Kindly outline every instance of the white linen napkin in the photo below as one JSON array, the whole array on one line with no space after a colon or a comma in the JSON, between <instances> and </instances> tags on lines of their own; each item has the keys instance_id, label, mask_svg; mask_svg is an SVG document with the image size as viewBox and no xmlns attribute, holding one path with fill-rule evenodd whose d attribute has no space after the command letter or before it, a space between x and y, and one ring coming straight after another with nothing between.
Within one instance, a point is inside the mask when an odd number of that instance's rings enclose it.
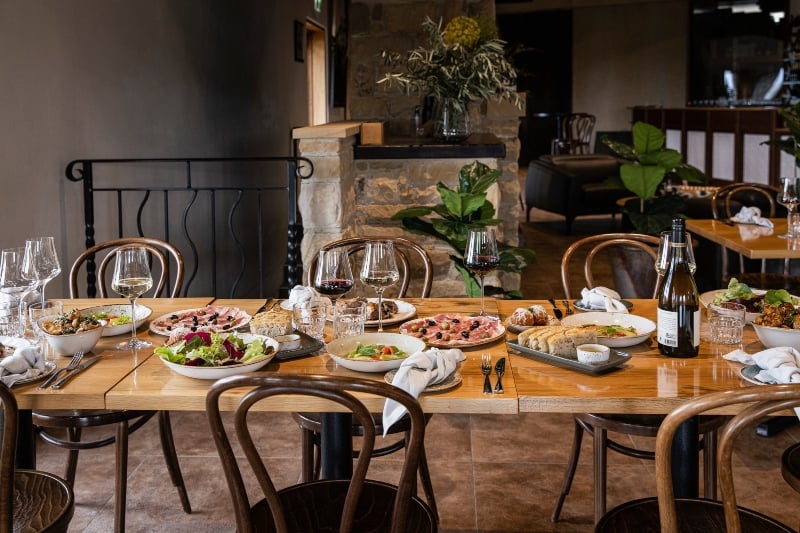
<instances>
[{"instance_id":1,"label":"white linen napkin","mask_svg":"<svg viewBox=\"0 0 800 533\"><path fill-rule=\"evenodd\" d=\"M298 304L305 305L312 301L319 299L319 296L315 290L311 287L297 285L291 289L287 304L289 309Z\"/></svg>"},{"instance_id":2,"label":"white linen napkin","mask_svg":"<svg viewBox=\"0 0 800 533\"><path fill-rule=\"evenodd\" d=\"M593 309L604 310L610 312L627 313L628 309L621 300L620 294L614 290L604 287L596 287L590 290L586 288L582 289L581 294L582 300L585 305Z\"/></svg>"},{"instance_id":3,"label":"white linen napkin","mask_svg":"<svg viewBox=\"0 0 800 533\"><path fill-rule=\"evenodd\" d=\"M772 221L767 218L761 216L760 208L755 206L751 207L744 206L735 216L731 217L731 221L739 223L750 224L771 228L773 227Z\"/></svg>"},{"instance_id":4,"label":"white linen napkin","mask_svg":"<svg viewBox=\"0 0 800 533\"><path fill-rule=\"evenodd\" d=\"M27 346L18 349L10 356L0 360L0 378L8 387L12 387L18 380L37 376L43 373L45 369L45 360L38 348L33 346Z\"/></svg>"},{"instance_id":5,"label":"white linen napkin","mask_svg":"<svg viewBox=\"0 0 800 533\"><path fill-rule=\"evenodd\" d=\"M428 351L416 352L403 361L392 381L392 385L404 390L416 398L429 385L440 383L454 372L459 362L465 360L465 354L459 349L441 350L434 348ZM406 414L406 408L394 400L387 399L384 406L383 417L384 437L388 432L389 428Z\"/></svg>"},{"instance_id":6,"label":"white linen napkin","mask_svg":"<svg viewBox=\"0 0 800 533\"><path fill-rule=\"evenodd\" d=\"M769 227L750 224L748 225L737 225L740 234L740 238L744 241L755 240L767 236L772 235L773 231L773 227Z\"/></svg>"},{"instance_id":7,"label":"white linen napkin","mask_svg":"<svg viewBox=\"0 0 800 533\"><path fill-rule=\"evenodd\" d=\"M735 350L722 356L728 360L750 365L756 364L761 370L754 378L767 383L800 383L800 352L793 347L773 347L751 355L740 349Z\"/></svg>"}]
</instances>

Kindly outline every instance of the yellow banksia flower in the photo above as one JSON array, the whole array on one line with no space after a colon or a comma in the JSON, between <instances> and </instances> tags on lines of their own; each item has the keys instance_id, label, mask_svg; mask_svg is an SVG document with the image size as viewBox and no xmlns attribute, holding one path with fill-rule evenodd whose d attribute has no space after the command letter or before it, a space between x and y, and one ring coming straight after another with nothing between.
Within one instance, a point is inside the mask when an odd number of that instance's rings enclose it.
<instances>
[{"instance_id":1,"label":"yellow banksia flower","mask_svg":"<svg viewBox=\"0 0 800 533\"><path fill-rule=\"evenodd\" d=\"M478 23L475 19L464 16L459 16L451 20L446 26L442 36L444 41L449 47L457 44L467 49L473 48L479 41L481 34L481 29Z\"/></svg>"}]
</instances>

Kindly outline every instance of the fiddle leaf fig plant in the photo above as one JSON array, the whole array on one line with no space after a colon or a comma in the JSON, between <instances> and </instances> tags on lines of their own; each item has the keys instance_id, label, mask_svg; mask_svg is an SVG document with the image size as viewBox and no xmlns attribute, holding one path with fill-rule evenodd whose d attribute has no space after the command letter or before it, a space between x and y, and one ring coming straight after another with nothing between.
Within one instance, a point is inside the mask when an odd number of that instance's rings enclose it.
<instances>
[{"instance_id":1,"label":"fiddle leaf fig plant","mask_svg":"<svg viewBox=\"0 0 800 533\"><path fill-rule=\"evenodd\" d=\"M661 186L666 176L672 176L686 183L702 183L706 182L704 173L696 168L683 162L681 152L665 147L666 134L658 128L643 122L636 122L632 128L633 146L604 137L600 140L619 157L627 161L620 166L620 175L609 178L606 183L627 189L637 197L625 204L622 210L628 217L632 225L639 233L656 234L669 226L673 218L680 216L686 206L682 197L673 193L661 193Z\"/></svg>"},{"instance_id":2,"label":"fiddle leaf fig plant","mask_svg":"<svg viewBox=\"0 0 800 533\"><path fill-rule=\"evenodd\" d=\"M795 160L795 165L800 167L800 102L796 105L782 108L777 111L779 115L783 118L785 124L790 133L790 137L771 139L761 143L778 147L782 151L792 156Z\"/></svg>"},{"instance_id":3,"label":"fiddle leaf fig plant","mask_svg":"<svg viewBox=\"0 0 800 533\"><path fill-rule=\"evenodd\" d=\"M493 169L482 163L476 161L460 168L457 189L452 189L440 181L436 187L442 202L434 206L414 206L403 209L391 216L392 220L400 220L407 231L417 234L428 235L447 243L455 252L449 256L465 282L466 294L471 297L480 297L480 286L477 279L464 265L463 255L470 227L486 227L499 225L502 221L495 218L495 208L487 198L487 191L499 178L501 171ZM536 257L533 250L511 246L504 243L498 243L500 258L499 271L519 273ZM520 291L505 291L501 288L487 285L485 289L486 294L502 294L510 298L522 298Z\"/></svg>"}]
</instances>

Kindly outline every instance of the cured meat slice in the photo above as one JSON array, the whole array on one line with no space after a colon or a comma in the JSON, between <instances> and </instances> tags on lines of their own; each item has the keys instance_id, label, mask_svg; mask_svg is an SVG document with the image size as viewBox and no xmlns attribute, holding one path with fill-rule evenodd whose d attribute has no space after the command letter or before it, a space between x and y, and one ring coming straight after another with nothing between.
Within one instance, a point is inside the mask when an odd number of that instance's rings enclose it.
<instances>
[{"instance_id":1,"label":"cured meat slice","mask_svg":"<svg viewBox=\"0 0 800 533\"><path fill-rule=\"evenodd\" d=\"M489 317L464 315L459 313L441 313L433 316L421 318L406 322L400 326L400 332L422 339L430 346L453 347L475 345L491 342L505 334L505 328L497 319Z\"/></svg>"},{"instance_id":2,"label":"cured meat slice","mask_svg":"<svg viewBox=\"0 0 800 533\"><path fill-rule=\"evenodd\" d=\"M208 306L201 308L178 311L166 314L152 321L150 325L151 331L158 334L170 336L177 330L194 331L225 332L247 324L251 319L250 315L238 308L227 306Z\"/></svg>"}]
</instances>

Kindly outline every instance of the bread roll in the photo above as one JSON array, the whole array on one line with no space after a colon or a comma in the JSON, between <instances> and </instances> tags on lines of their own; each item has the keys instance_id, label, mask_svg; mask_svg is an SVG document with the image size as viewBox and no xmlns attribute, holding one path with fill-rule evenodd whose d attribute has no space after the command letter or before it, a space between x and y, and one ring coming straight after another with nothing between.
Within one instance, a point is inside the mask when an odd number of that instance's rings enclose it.
<instances>
[{"instance_id":1,"label":"bread roll","mask_svg":"<svg viewBox=\"0 0 800 533\"><path fill-rule=\"evenodd\" d=\"M291 334L293 329L291 312L281 309L275 309L257 314L251 319L250 328L252 334L264 335L272 337Z\"/></svg>"}]
</instances>

